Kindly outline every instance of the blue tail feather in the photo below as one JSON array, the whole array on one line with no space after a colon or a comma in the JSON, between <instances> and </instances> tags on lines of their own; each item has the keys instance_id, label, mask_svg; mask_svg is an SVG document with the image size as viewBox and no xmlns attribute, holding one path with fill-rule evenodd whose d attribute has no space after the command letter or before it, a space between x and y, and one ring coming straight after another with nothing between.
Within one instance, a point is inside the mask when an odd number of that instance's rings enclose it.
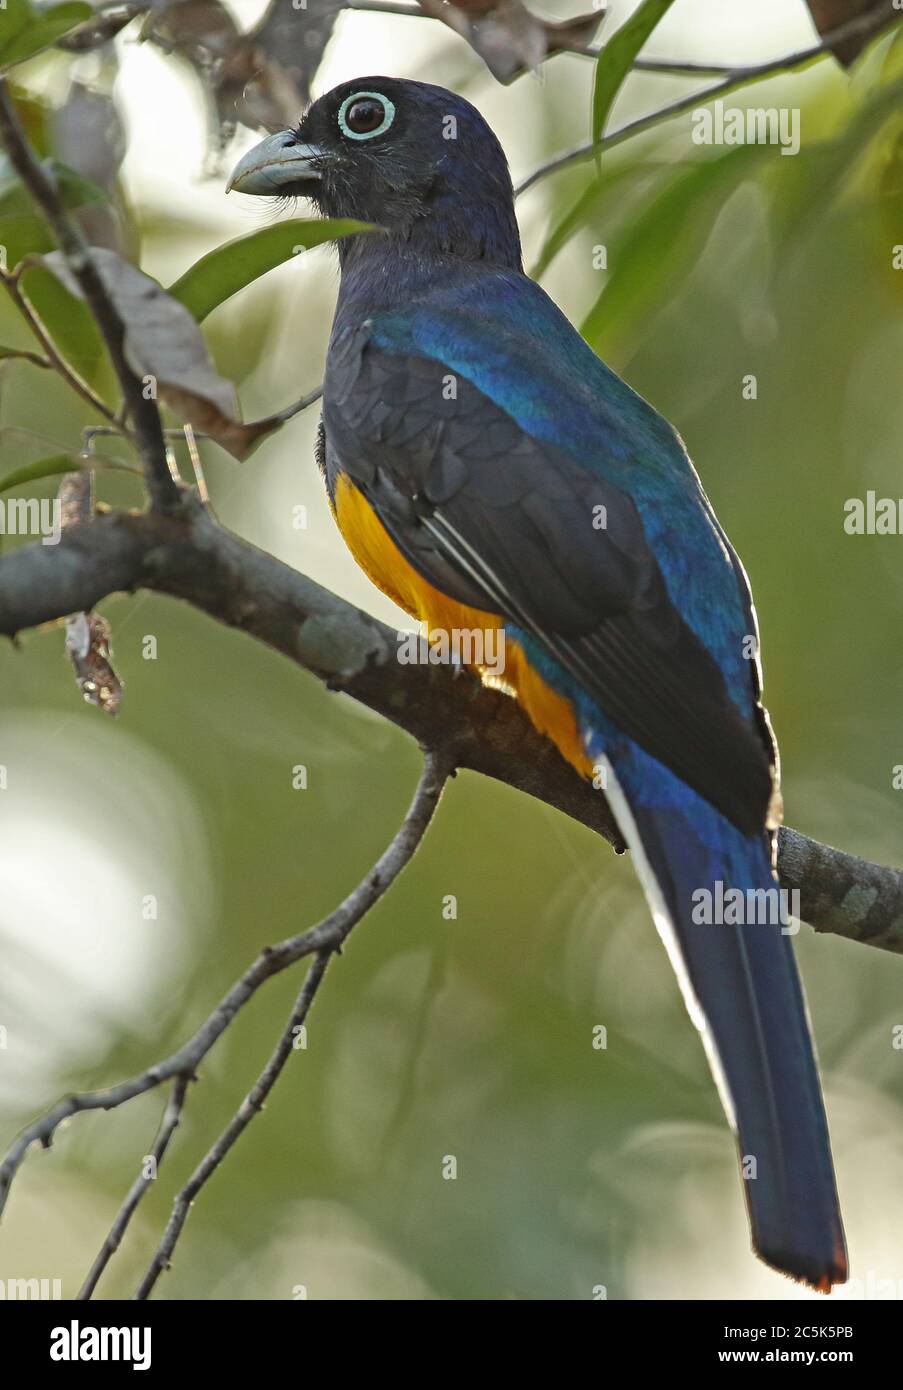
<instances>
[{"instance_id":1,"label":"blue tail feather","mask_svg":"<svg viewBox=\"0 0 903 1390\"><path fill-rule=\"evenodd\" d=\"M612 772L607 793L634 856L653 911L679 973L687 1002L701 1031L738 1140L754 1249L767 1263L824 1291L847 1278L846 1252L821 1091L805 1005L790 938L774 911L779 902L768 835L747 837L646 753L626 740L607 740L604 756L595 739L595 755L605 757ZM738 898L729 891L741 889L739 923L735 924Z\"/></svg>"}]
</instances>

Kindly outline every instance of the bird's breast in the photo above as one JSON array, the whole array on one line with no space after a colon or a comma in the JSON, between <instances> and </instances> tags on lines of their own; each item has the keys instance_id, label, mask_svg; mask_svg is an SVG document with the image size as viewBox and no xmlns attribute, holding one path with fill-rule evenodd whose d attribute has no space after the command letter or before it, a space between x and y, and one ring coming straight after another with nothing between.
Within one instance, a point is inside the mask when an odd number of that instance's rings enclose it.
<instances>
[{"instance_id":1,"label":"bird's breast","mask_svg":"<svg viewBox=\"0 0 903 1390\"><path fill-rule=\"evenodd\" d=\"M504 652L504 666L501 675L475 662L466 662L488 683L500 686L515 696L539 731L554 742L564 757L583 775L592 776L593 766L580 735L571 702L550 686L529 661L519 644L507 635L503 616L462 604L431 585L402 554L371 505L346 474L337 473L331 499L337 525L354 558L375 585L397 605L427 627L427 631L450 635L455 632L495 634L495 650Z\"/></svg>"}]
</instances>

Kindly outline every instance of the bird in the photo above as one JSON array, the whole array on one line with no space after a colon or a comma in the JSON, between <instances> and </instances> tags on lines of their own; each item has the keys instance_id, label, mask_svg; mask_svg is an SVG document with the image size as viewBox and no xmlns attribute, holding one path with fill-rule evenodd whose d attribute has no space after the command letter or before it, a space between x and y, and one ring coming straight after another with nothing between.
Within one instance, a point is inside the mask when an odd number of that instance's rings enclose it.
<instances>
[{"instance_id":1,"label":"bird","mask_svg":"<svg viewBox=\"0 0 903 1390\"><path fill-rule=\"evenodd\" d=\"M267 136L238 160L228 188L254 196L309 199L322 217L356 219L378 229L337 240L340 282L325 368L317 457L337 525L357 562L381 590L431 632L490 631L505 641L504 685L579 774L605 790L703 1043L738 1149L753 1250L770 1266L824 1293L847 1278L847 1254L814 1045L785 913L757 911L777 893L776 846L781 810L779 755L763 700L758 624L747 576L715 514L678 431L599 358L542 288L525 273L508 162L495 132L472 104L440 86L378 75L345 82L312 102L296 126Z\"/></svg>"}]
</instances>

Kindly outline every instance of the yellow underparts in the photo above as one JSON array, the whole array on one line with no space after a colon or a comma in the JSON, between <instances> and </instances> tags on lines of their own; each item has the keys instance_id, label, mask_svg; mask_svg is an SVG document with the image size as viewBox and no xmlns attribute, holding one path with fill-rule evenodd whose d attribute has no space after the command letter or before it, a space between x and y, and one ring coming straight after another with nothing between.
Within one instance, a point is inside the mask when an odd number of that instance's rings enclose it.
<instances>
[{"instance_id":1,"label":"yellow underparts","mask_svg":"<svg viewBox=\"0 0 903 1390\"><path fill-rule=\"evenodd\" d=\"M461 604L438 591L407 562L362 494L344 474L337 479L334 510L338 526L354 558L376 586L405 611L427 626L428 631L481 630L500 629L504 622L498 615ZM565 758L583 775L592 776L592 763L584 749L570 703L548 685L528 661L520 645L507 639L504 646L505 662L503 678L537 729L553 741ZM485 668L473 667L482 678L489 679Z\"/></svg>"}]
</instances>

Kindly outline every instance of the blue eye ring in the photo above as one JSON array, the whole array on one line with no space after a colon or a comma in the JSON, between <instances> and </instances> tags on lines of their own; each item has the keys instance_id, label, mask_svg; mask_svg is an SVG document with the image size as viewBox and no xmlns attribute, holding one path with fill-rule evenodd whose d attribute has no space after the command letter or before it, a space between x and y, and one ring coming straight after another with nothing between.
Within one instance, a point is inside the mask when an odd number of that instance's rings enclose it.
<instances>
[{"instance_id":1,"label":"blue eye ring","mask_svg":"<svg viewBox=\"0 0 903 1390\"><path fill-rule=\"evenodd\" d=\"M349 95L342 103L337 118L340 129L346 137L357 141L372 139L388 130L395 118L395 104L383 94L379 92L362 90ZM349 127L346 118L346 112L354 103L365 99L376 100L381 104L384 114L381 124L372 130L364 132L356 132Z\"/></svg>"}]
</instances>

